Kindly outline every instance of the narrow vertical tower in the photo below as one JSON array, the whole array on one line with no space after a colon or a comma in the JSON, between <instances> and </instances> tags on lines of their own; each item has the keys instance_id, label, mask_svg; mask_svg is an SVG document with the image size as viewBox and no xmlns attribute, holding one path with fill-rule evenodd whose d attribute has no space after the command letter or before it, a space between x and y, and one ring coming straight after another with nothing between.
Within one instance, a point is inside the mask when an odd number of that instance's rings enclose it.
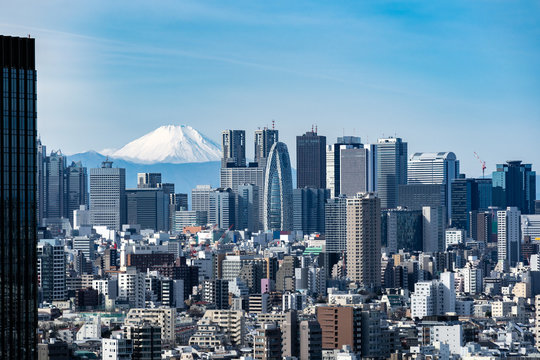
<instances>
[{"instance_id":1,"label":"narrow vertical tower","mask_svg":"<svg viewBox=\"0 0 540 360\"><path fill-rule=\"evenodd\" d=\"M0 359L32 359L36 358L37 296L37 259L36 255L37 243L37 212L36 187L37 171L36 87L35 52L35 39L0 36L0 60L1 70L0 92L2 100L0 104L1 128L0 146L3 152L0 158L0 195L1 203L0 228Z\"/></svg>"},{"instance_id":2,"label":"narrow vertical tower","mask_svg":"<svg viewBox=\"0 0 540 360\"><path fill-rule=\"evenodd\" d=\"M297 188L309 187L322 189L326 188L326 137L318 135L317 132L312 130L312 131L296 137L297 167Z\"/></svg>"},{"instance_id":3,"label":"narrow vertical tower","mask_svg":"<svg viewBox=\"0 0 540 360\"><path fill-rule=\"evenodd\" d=\"M347 252L347 275L351 280L359 283L364 287L374 289L380 288L381 284L381 277L380 273L381 265L381 210L380 199L372 193L359 193L353 198L347 199L347 244L346 248Z\"/></svg>"},{"instance_id":4,"label":"narrow vertical tower","mask_svg":"<svg viewBox=\"0 0 540 360\"><path fill-rule=\"evenodd\" d=\"M291 166L287 146L281 142L276 142L272 147L269 153L266 167L264 191L264 226L265 230L273 230L290 231L293 227L293 206Z\"/></svg>"}]
</instances>

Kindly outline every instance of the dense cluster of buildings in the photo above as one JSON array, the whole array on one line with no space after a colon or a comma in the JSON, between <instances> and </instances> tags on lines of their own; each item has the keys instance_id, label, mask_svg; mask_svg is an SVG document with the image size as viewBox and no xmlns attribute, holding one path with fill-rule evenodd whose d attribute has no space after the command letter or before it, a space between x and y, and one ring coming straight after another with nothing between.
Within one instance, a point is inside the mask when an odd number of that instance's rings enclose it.
<instances>
[{"instance_id":1,"label":"dense cluster of buildings","mask_svg":"<svg viewBox=\"0 0 540 360\"><path fill-rule=\"evenodd\" d=\"M0 102L0 112L21 120L4 122L2 145L7 156L1 157L3 215L0 219L1 270L0 357L26 359L291 359L483 359L540 357L540 205L536 198L536 175L531 165L512 160L498 165L490 178L466 178L453 151L408 154L407 143L398 137L382 138L373 144L364 144L358 136L342 136L332 145L314 129L296 138L296 181L287 145L279 140L279 130L265 128L254 131L254 161L247 160L245 130L223 130L220 188L200 184L189 194L179 193L157 173L138 173L136 189L126 188L126 172L107 159L100 168L87 169L80 162L68 165L60 150L48 153L35 134L35 67L33 61L33 39L0 37L1 49L11 49L1 58L3 71L0 93L17 101ZM20 151L23 142L29 151Z\"/></svg>"}]
</instances>

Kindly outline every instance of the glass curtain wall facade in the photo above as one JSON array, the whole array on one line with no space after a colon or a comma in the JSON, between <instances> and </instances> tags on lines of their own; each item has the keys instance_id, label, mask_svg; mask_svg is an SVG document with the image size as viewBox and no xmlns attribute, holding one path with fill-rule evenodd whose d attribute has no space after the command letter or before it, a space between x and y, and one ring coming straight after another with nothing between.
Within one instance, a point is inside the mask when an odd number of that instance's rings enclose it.
<instances>
[{"instance_id":1,"label":"glass curtain wall facade","mask_svg":"<svg viewBox=\"0 0 540 360\"><path fill-rule=\"evenodd\" d=\"M0 359L33 359L37 357L36 351L37 341L36 335L37 319L37 234L36 189L37 170L36 161L37 155L35 39L0 36L0 64L1 71L0 92L2 98L0 109L2 129L0 166L2 173L0 180L1 215L0 220Z\"/></svg>"}]
</instances>

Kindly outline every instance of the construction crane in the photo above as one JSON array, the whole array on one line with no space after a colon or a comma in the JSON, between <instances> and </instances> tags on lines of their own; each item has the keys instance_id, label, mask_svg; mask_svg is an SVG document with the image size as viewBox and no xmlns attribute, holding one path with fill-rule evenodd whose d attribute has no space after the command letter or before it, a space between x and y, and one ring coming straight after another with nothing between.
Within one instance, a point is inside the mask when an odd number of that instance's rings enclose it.
<instances>
[{"instance_id":1,"label":"construction crane","mask_svg":"<svg viewBox=\"0 0 540 360\"><path fill-rule=\"evenodd\" d=\"M477 159L478 159L481 164L482 168L482 177L483 179L485 175L486 163L486 162L481 160L479 156L475 151L474 154Z\"/></svg>"}]
</instances>

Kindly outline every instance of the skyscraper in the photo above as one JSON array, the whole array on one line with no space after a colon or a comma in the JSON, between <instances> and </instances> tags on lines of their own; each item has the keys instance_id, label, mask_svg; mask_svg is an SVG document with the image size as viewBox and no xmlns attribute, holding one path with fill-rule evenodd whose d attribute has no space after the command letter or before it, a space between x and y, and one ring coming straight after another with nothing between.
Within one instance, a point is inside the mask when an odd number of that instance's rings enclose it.
<instances>
[{"instance_id":1,"label":"skyscraper","mask_svg":"<svg viewBox=\"0 0 540 360\"><path fill-rule=\"evenodd\" d=\"M399 193L399 185L407 184L407 143L403 142L401 138L391 138L383 138L379 139L376 148L376 184L377 194L380 199L382 208L395 208L397 204Z\"/></svg>"},{"instance_id":2,"label":"skyscraper","mask_svg":"<svg viewBox=\"0 0 540 360\"><path fill-rule=\"evenodd\" d=\"M220 168L220 187L225 188L231 188L234 194L239 195L239 187L246 184L251 184L258 188L258 200L256 204L257 208L257 222L253 225L256 227L251 230L256 231L262 229L263 219L263 211L262 207L263 203L265 171L266 164L258 164L258 166L251 166L254 163L250 163L249 167L240 167Z\"/></svg>"},{"instance_id":3,"label":"skyscraper","mask_svg":"<svg viewBox=\"0 0 540 360\"><path fill-rule=\"evenodd\" d=\"M340 187L341 183L341 148L359 148L363 146L361 143L361 137L345 136L343 137L338 137L337 142L332 145L328 145L326 150L327 178L327 186L331 191L331 197L336 197L340 195L341 191Z\"/></svg>"},{"instance_id":4,"label":"skyscraper","mask_svg":"<svg viewBox=\"0 0 540 360\"><path fill-rule=\"evenodd\" d=\"M82 166L82 162L72 162L72 164L66 168L66 206L67 216L70 220L73 226L73 210L79 210L81 205L88 206L87 176L87 168Z\"/></svg>"},{"instance_id":5,"label":"skyscraper","mask_svg":"<svg viewBox=\"0 0 540 360\"><path fill-rule=\"evenodd\" d=\"M268 157L271 149L273 145L279 141L278 130L270 129L266 128L255 130L255 137L254 146L255 144L254 153L254 161L261 166L266 166L266 160Z\"/></svg>"},{"instance_id":6,"label":"skyscraper","mask_svg":"<svg viewBox=\"0 0 540 360\"><path fill-rule=\"evenodd\" d=\"M326 189L326 137L324 136L317 135L317 132L312 130L311 132L307 132L303 135L296 137L297 169L297 188L308 187Z\"/></svg>"},{"instance_id":7,"label":"skyscraper","mask_svg":"<svg viewBox=\"0 0 540 360\"><path fill-rule=\"evenodd\" d=\"M60 151L51 151L50 155L46 157L45 162L45 209L44 218L53 218L53 219L65 217L66 213L65 184L66 158Z\"/></svg>"},{"instance_id":8,"label":"skyscraper","mask_svg":"<svg viewBox=\"0 0 540 360\"><path fill-rule=\"evenodd\" d=\"M325 207L325 228L326 250L328 253L339 254L346 252L347 242L347 236L346 219L347 210L346 197L340 196L328 200Z\"/></svg>"},{"instance_id":9,"label":"skyscraper","mask_svg":"<svg viewBox=\"0 0 540 360\"><path fill-rule=\"evenodd\" d=\"M305 187L305 188L293 189L293 230L304 231L304 234L320 233L325 234L325 208L326 200L329 199L329 190Z\"/></svg>"},{"instance_id":10,"label":"skyscraper","mask_svg":"<svg viewBox=\"0 0 540 360\"><path fill-rule=\"evenodd\" d=\"M223 152L222 163L221 167L241 167L246 165L245 146L245 130L224 130L222 133L222 148Z\"/></svg>"},{"instance_id":11,"label":"skyscraper","mask_svg":"<svg viewBox=\"0 0 540 360\"><path fill-rule=\"evenodd\" d=\"M264 189L264 203L263 207L264 215L264 230L275 230L290 231L293 227L293 209L291 164L287 147L283 142L276 142L272 147L268 156L265 176Z\"/></svg>"},{"instance_id":12,"label":"skyscraper","mask_svg":"<svg viewBox=\"0 0 540 360\"><path fill-rule=\"evenodd\" d=\"M259 186L252 184L244 184L239 186L238 185L236 199L236 228L240 230L247 229L251 231L258 231L260 228L260 218L259 213L260 209L259 202L260 197L259 194Z\"/></svg>"},{"instance_id":13,"label":"skyscraper","mask_svg":"<svg viewBox=\"0 0 540 360\"><path fill-rule=\"evenodd\" d=\"M534 202L536 199L536 173L532 169L532 164L523 164L518 160L515 161L509 161L505 164L497 164L497 170L492 174L493 198L493 205L501 208L512 207L516 207L524 214L534 214Z\"/></svg>"},{"instance_id":14,"label":"skyscraper","mask_svg":"<svg viewBox=\"0 0 540 360\"><path fill-rule=\"evenodd\" d=\"M169 195L164 193L163 189L155 188L139 188L137 189L128 189L125 191L126 201L126 222L129 224L136 224L140 225L142 229L151 229L157 231L167 231L169 228Z\"/></svg>"},{"instance_id":15,"label":"skyscraper","mask_svg":"<svg viewBox=\"0 0 540 360\"><path fill-rule=\"evenodd\" d=\"M113 162L107 160L102 163L102 167L90 169L90 205L91 223L95 226L106 226L111 229L119 230L126 219L125 184L125 169L112 167Z\"/></svg>"},{"instance_id":16,"label":"skyscraper","mask_svg":"<svg viewBox=\"0 0 540 360\"><path fill-rule=\"evenodd\" d=\"M453 152L440 152L436 153L415 153L410 159L408 163L407 178L407 184L440 184L445 185L447 214L451 215L451 187L452 181L458 177L459 173L459 162Z\"/></svg>"},{"instance_id":17,"label":"skyscraper","mask_svg":"<svg viewBox=\"0 0 540 360\"><path fill-rule=\"evenodd\" d=\"M213 189L210 185L197 185L192 191L192 211L204 211L208 214L209 206L209 196Z\"/></svg>"},{"instance_id":18,"label":"skyscraper","mask_svg":"<svg viewBox=\"0 0 540 360\"><path fill-rule=\"evenodd\" d=\"M0 124L3 135L0 140L3 155L0 159L1 179L0 196L2 213L0 221L0 359L36 359L37 297L36 247L37 237L36 191L37 167L35 163L37 154L36 99L35 39L23 38L0 36L0 64L1 70L0 93L3 100L0 104L0 112L5 118Z\"/></svg>"},{"instance_id":19,"label":"skyscraper","mask_svg":"<svg viewBox=\"0 0 540 360\"><path fill-rule=\"evenodd\" d=\"M234 228L235 216L235 198L231 188L224 189L220 188L213 191L209 194L209 201L208 222L213 225L217 225L221 229L229 229L232 225Z\"/></svg>"},{"instance_id":20,"label":"skyscraper","mask_svg":"<svg viewBox=\"0 0 540 360\"><path fill-rule=\"evenodd\" d=\"M520 261L521 239L520 233L521 227L521 223L520 219L521 213L517 207L509 207L505 210L499 211L497 213L497 241L498 261L505 261L510 266L514 266Z\"/></svg>"},{"instance_id":21,"label":"skyscraper","mask_svg":"<svg viewBox=\"0 0 540 360\"><path fill-rule=\"evenodd\" d=\"M347 199L347 276L353 281L359 282L363 286L370 288L379 288L381 284L381 214L380 200L374 193L360 193L353 198Z\"/></svg>"}]
</instances>

